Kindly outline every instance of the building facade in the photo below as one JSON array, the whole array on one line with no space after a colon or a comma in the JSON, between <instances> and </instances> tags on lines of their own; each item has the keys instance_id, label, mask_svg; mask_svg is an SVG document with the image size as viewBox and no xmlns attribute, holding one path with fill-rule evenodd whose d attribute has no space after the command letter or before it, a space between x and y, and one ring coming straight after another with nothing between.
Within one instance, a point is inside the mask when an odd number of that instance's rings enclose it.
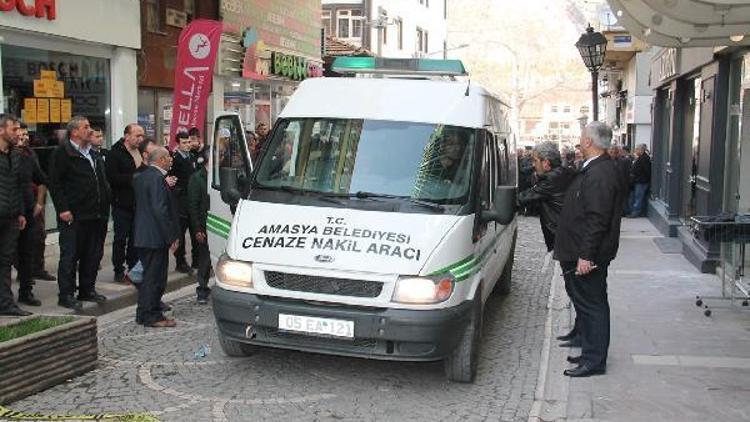
<instances>
[{"instance_id":1,"label":"building facade","mask_svg":"<svg viewBox=\"0 0 750 422\"><path fill-rule=\"evenodd\" d=\"M418 57L443 58L447 56L447 0L323 0L322 21L326 33L353 45L363 47L379 56L407 58Z\"/></svg>"},{"instance_id":2,"label":"building facade","mask_svg":"<svg viewBox=\"0 0 750 422\"><path fill-rule=\"evenodd\" d=\"M705 273L714 271L720 259L721 247L718 243L706 241L697 237L690 229L690 218L696 216L713 216L723 213L750 213L750 173L747 168L750 161L750 56L745 47L696 48L661 48L655 54L651 64L651 86L655 91L652 132L653 144L653 172L649 218L666 235L678 237L682 241L684 255Z\"/></svg>"},{"instance_id":3,"label":"building facade","mask_svg":"<svg viewBox=\"0 0 750 422\"><path fill-rule=\"evenodd\" d=\"M317 0L279 0L271 2L263 0L220 0L219 15L224 24L220 51L218 55L209 111L208 122L219 111L233 111L239 113L247 129L253 129L259 122L271 126L301 81L310 77L321 77L323 73L323 31L321 25L321 2Z\"/></svg>"},{"instance_id":4,"label":"building facade","mask_svg":"<svg viewBox=\"0 0 750 422\"><path fill-rule=\"evenodd\" d=\"M649 84L649 76L651 69L652 49L623 29L610 29L603 32L608 41L604 67L600 72L600 120L609 124L613 130L614 141L620 145L628 146L632 149L638 144L645 144L651 148L651 107L653 92Z\"/></svg>"},{"instance_id":5,"label":"building facade","mask_svg":"<svg viewBox=\"0 0 750 422\"><path fill-rule=\"evenodd\" d=\"M139 29L140 15L137 0L115 0L106 2L91 2L87 0L46 0L33 2L8 2L13 8L0 7L0 48L2 84L0 99L0 110L16 114L25 120L36 143L56 144L57 130L63 128L72 115L80 114L88 117L92 125L102 127L109 139L123 128L125 123L136 118L136 55L141 46Z\"/></svg>"},{"instance_id":6,"label":"building facade","mask_svg":"<svg viewBox=\"0 0 750 422\"><path fill-rule=\"evenodd\" d=\"M102 128L108 145L128 122L135 121L137 112L137 90L136 57L141 45L138 0L113 0L105 2L92 2L88 0L38 0L34 2L0 2L0 111L14 114L20 117L28 124L32 144L39 157L43 169L47 170L49 153L66 137L65 126L73 115L87 116L92 126ZM56 227L55 214L51 201L47 201L46 226L50 230Z\"/></svg>"},{"instance_id":7,"label":"building facade","mask_svg":"<svg viewBox=\"0 0 750 422\"><path fill-rule=\"evenodd\" d=\"M179 35L183 28L194 19L218 19L219 0L140 0L140 13L142 17L140 31L142 42L142 48L138 53L138 109L137 122L144 127L146 136L159 140L164 146L169 144L172 109L175 67Z\"/></svg>"}]
</instances>

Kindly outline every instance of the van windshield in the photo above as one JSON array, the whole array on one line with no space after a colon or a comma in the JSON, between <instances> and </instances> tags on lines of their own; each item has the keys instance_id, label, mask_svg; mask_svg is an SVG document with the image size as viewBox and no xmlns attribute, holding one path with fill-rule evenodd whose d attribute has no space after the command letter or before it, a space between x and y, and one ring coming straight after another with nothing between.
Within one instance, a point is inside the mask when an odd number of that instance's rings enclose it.
<instances>
[{"instance_id":1,"label":"van windshield","mask_svg":"<svg viewBox=\"0 0 750 422\"><path fill-rule=\"evenodd\" d=\"M355 119L305 118L282 120L276 129L257 168L255 184L262 188L329 194L336 196L358 198L382 195L441 204L464 204L468 198L472 172L475 137L474 129L433 124Z\"/></svg>"}]
</instances>

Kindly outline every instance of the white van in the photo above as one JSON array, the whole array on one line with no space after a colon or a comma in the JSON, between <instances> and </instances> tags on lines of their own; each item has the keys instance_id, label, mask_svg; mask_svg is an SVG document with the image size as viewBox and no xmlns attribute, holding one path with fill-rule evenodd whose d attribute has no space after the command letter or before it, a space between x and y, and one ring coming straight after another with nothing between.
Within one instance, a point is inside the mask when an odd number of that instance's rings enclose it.
<instances>
[{"instance_id":1,"label":"white van","mask_svg":"<svg viewBox=\"0 0 750 422\"><path fill-rule=\"evenodd\" d=\"M281 114L252 170L241 121L235 113L219 116L215 122L210 175L211 208L208 219L209 241L215 261L216 286L211 294L222 348L230 356L245 355L262 346L380 359L419 361L444 360L448 379L471 383L476 373L484 303L492 292L509 293L517 227L515 212L517 174L514 137L508 119L509 107L477 85L444 77L466 73L459 61L408 59L345 58L333 66L341 73L398 73L399 77L316 78L302 82Z\"/></svg>"}]
</instances>

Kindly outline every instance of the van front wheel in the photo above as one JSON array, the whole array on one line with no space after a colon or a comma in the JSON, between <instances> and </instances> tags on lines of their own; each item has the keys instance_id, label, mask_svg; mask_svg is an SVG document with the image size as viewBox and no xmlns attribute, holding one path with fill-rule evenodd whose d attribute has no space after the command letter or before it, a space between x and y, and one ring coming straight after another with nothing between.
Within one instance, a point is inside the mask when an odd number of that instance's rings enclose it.
<instances>
[{"instance_id":1,"label":"van front wheel","mask_svg":"<svg viewBox=\"0 0 750 422\"><path fill-rule=\"evenodd\" d=\"M482 307L481 298L478 290L473 304L470 321L463 333L459 344L444 361L444 368L447 379L454 382L469 383L473 382L476 375L479 357L479 350L482 327Z\"/></svg>"},{"instance_id":2,"label":"van front wheel","mask_svg":"<svg viewBox=\"0 0 750 422\"><path fill-rule=\"evenodd\" d=\"M225 336L225 335L218 331L218 339L222 350L227 356L232 357L246 357L252 355L256 348L257 347L230 339Z\"/></svg>"}]
</instances>

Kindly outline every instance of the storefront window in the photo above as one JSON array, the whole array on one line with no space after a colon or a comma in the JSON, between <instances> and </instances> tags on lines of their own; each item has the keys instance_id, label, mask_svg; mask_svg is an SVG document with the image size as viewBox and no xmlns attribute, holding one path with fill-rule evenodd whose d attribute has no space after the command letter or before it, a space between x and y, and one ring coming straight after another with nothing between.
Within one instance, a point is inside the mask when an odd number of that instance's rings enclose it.
<instances>
[{"instance_id":1,"label":"storefront window","mask_svg":"<svg viewBox=\"0 0 750 422\"><path fill-rule=\"evenodd\" d=\"M65 127L72 115L82 115L87 117L93 127L101 127L106 134L105 139L111 139L112 134L109 126L110 110L110 79L109 60L105 59L8 45L4 45L2 51L2 77L3 89L7 104L6 111L22 118L29 126L32 144L38 151L42 165L46 167L48 151L65 138Z\"/></svg>"}]
</instances>

